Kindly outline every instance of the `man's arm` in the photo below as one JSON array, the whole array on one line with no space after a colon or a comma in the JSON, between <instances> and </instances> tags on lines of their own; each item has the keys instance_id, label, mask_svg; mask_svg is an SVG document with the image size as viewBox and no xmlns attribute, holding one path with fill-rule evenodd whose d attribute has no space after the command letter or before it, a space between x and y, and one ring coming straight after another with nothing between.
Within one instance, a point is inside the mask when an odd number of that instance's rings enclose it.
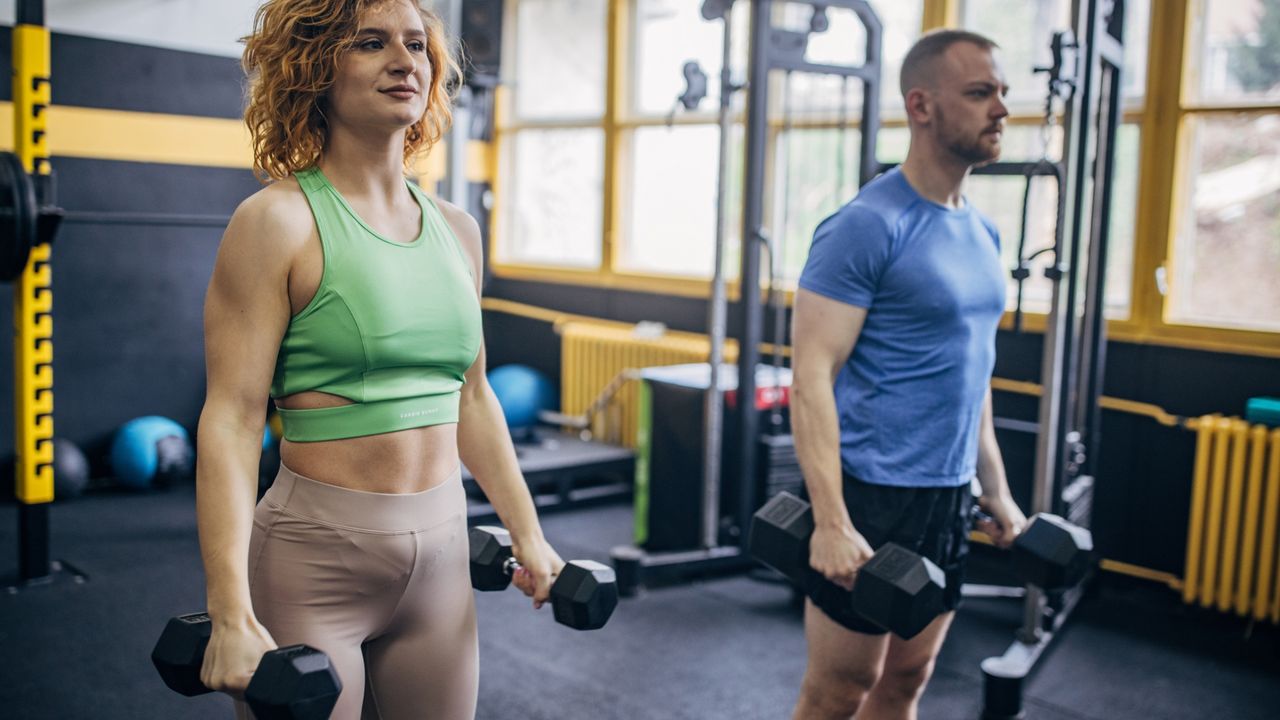
<instances>
[{"instance_id":1,"label":"man's arm","mask_svg":"<svg viewBox=\"0 0 1280 720\"><path fill-rule=\"evenodd\" d=\"M833 391L835 379L853 351L868 311L800 288L796 293L793 314L792 341L793 349L791 414L796 451L811 500L816 530L811 541L811 565L830 580L849 587L855 571L871 554L870 548L853 527L843 499L838 416Z\"/></svg>"},{"instance_id":2,"label":"man's arm","mask_svg":"<svg viewBox=\"0 0 1280 720\"><path fill-rule=\"evenodd\" d=\"M983 523L981 527L999 545L1007 547L1022 530L1026 523L1025 517L1014 501L1008 486L1006 471L994 429L992 397L989 387L984 400L979 432L977 462L977 475L982 491L980 506L996 523Z\"/></svg>"}]
</instances>

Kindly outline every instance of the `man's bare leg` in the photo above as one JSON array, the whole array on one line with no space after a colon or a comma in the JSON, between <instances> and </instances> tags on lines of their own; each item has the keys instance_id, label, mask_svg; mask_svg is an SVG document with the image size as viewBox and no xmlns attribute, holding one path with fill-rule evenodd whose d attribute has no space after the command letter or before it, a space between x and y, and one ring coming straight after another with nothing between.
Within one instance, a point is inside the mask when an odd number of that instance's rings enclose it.
<instances>
[{"instance_id":1,"label":"man's bare leg","mask_svg":"<svg viewBox=\"0 0 1280 720\"><path fill-rule=\"evenodd\" d=\"M856 720L916 720L919 699L932 673L937 655L941 648L955 612L947 612L937 618L919 634L909 640L904 640L896 636L890 636L881 674L857 712Z\"/></svg>"},{"instance_id":2,"label":"man's bare leg","mask_svg":"<svg viewBox=\"0 0 1280 720\"><path fill-rule=\"evenodd\" d=\"M808 661L799 699L793 713L793 720L848 720L852 718L879 678L889 643L889 635L869 635L852 631L832 620L809 600L805 602L805 631L808 649Z\"/></svg>"}]
</instances>

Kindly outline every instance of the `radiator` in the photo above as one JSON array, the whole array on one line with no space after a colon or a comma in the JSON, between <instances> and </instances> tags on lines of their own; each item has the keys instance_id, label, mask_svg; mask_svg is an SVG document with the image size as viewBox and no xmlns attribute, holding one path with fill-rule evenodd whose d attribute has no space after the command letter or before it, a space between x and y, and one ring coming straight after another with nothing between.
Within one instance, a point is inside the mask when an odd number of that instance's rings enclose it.
<instances>
[{"instance_id":1,"label":"radiator","mask_svg":"<svg viewBox=\"0 0 1280 720\"><path fill-rule=\"evenodd\" d=\"M570 321L558 325L562 343L561 412L568 415L584 415L593 404L601 403L592 417L591 432L598 439L634 448L636 444L638 392L633 379L634 371L641 368L708 361L710 349L709 339L704 335L669 331L653 337L637 332L635 325ZM737 343L729 340L724 347L724 362L736 363Z\"/></svg>"},{"instance_id":2,"label":"radiator","mask_svg":"<svg viewBox=\"0 0 1280 720\"><path fill-rule=\"evenodd\" d=\"M1280 514L1280 428L1270 430L1264 425L1252 425L1239 418L1212 415L1199 418L1183 595L1185 602L1262 621L1280 623L1280 557L1276 515Z\"/></svg>"}]
</instances>

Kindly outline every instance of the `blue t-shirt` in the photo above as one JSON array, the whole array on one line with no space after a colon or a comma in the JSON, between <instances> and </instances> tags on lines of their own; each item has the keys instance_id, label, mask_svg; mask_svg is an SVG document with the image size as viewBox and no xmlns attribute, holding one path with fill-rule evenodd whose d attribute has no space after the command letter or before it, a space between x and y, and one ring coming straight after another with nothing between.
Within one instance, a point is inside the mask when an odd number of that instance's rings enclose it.
<instances>
[{"instance_id":1,"label":"blue t-shirt","mask_svg":"<svg viewBox=\"0 0 1280 720\"><path fill-rule=\"evenodd\" d=\"M969 483L975 474L978 436L982 407L994 364L996 330L1005 305L1005 281L999 258L999 236L994 224L967 204L953 210L920 197L897 168L868 183L854 199L818 226L798 286L828 298L867 309L866 319L851 356L838 374L834 389L840 426L843 471L866 482L892 486L945 487Z\"/></svg>"}]
</instances>

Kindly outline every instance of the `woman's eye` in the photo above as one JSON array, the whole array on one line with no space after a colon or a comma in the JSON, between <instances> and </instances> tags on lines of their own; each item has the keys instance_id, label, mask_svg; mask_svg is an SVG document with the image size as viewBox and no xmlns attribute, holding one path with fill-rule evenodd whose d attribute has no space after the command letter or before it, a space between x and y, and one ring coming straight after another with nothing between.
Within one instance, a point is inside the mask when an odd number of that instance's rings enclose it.
<instances>
[{"instance_id":1,"label":"woman's eye","mask_svg":"<svg viewBox=\"0 0 1280 720\"><path fill-rule=\"evenodd\" d=\"M361 49L374 50L382 49L383 45L381 41L376 39L370 39L362 42L358 45Z\"/></svg>"},{"instance_id":2,"label":"woman's eye","mask_svg":"<svg viewBox=\"0 0 1280 720\"><path fill-rule=\"evenodd\" d=\"M416 52L421 52L425 51L426 47L424 43L418 41L414 41L407 44L407 46L411 51Z\"/></svg>"}]
</instances>

